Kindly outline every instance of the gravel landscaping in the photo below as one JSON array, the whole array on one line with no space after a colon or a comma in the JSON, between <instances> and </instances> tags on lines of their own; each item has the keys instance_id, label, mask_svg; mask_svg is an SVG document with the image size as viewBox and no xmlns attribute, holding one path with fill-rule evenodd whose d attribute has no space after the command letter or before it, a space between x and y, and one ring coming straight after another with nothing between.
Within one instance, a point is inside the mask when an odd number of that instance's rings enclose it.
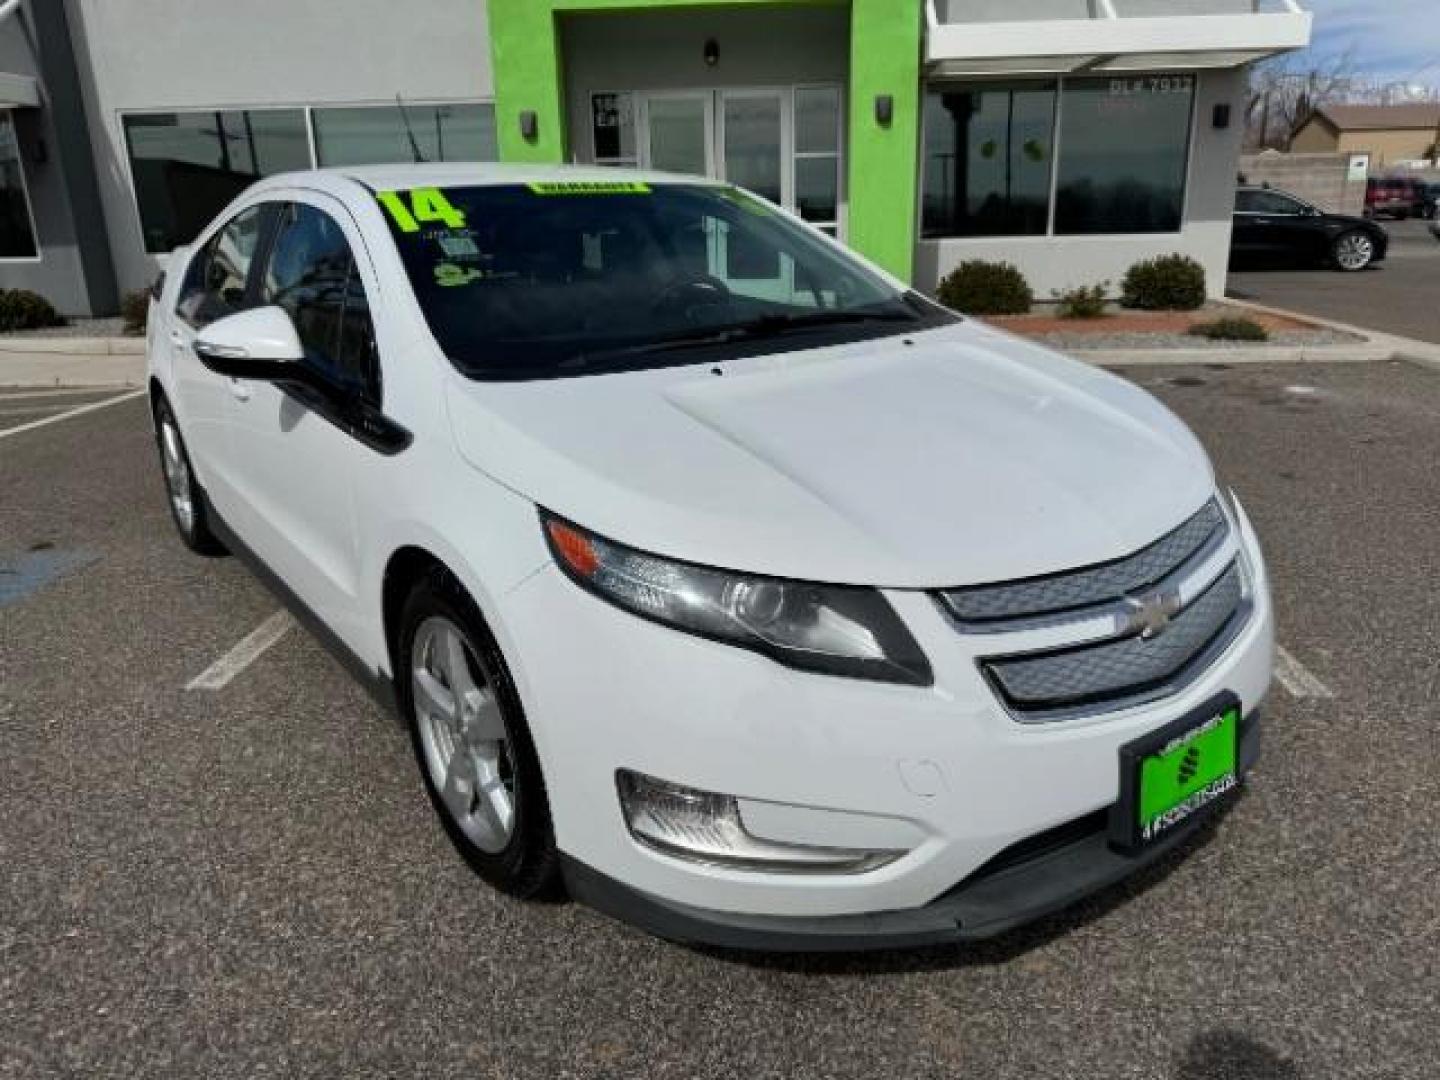
<instances>
[{"instance_id":1,"label":"gravel landscaping","mask_svg":"<svg viewBox=\"0 0 1440 1080\"><path fill-rule=\"evenodd\" d=\"M1105 316L1089 319L1062 319L1055 304L1036 305L1028 315L999 317L989 320L1009 331L1062 350L1108 349L1143 350L1204 349L1218 351L1279 347L1348 345L1366 341L1363 337L1314 324L1303 319L1267 312L1259 312L1222 301L1210 301L1196 311L1136 311L1109 304ZM1266 341L1214 340L1185 332L1193 325L1219 319L1240 319L1260 325L1269 336Z\"/></svg>"},{"instance_id":2,"label":"gravel landscaping","mask_svg":"<svg viewBox=\"0 0 1440 1080\"><path fill-rule=\"evenodd\" d=\"M1317 327L1313 329L1271 331L1266 342L1223 340L1214 340L1182 333L1168 332L1054 332L1026 335L1036 341L1051 347L1064 350L1103 349L1212 349L1218 351L1237 348L1254 349L1275 346L1318 346L1351 344L1363 341L1358 335Z\"/></svg>"}]
</instances>

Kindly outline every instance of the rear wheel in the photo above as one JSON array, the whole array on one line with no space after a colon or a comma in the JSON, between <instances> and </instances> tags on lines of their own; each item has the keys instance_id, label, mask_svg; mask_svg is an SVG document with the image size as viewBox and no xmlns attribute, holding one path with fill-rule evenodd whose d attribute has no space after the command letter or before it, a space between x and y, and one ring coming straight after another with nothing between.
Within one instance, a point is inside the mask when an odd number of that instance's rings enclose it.
<instances>
[{"instance_id":1,"label":"rear wheel","mask_svg":"<svg viewBox=\"0 0 1440 1080\"><path fill-rule=\"evenodd\" d=\"M502 892L524 898L547 892L558 878L558 860L539 761L507 665L475 606L451 575L437 569L415 586L401 615L397 688L426 790L451 842L480 876Z\"/></svg>"},{"instance_id":2,"label":"rear wheel","mask_svg":"<svg viewBox=\"0 0 1440 1080\"><path fill-rule=\"evenodd\" d=\"M1346 272L1354 272L1363 270L1370 265L1374 258L1375 248L1373 240L1363 232L1356 230L1342 234L1333 242L1331 252L1332 259L1337 268Z\"/></svg>"},{"instance_id":3,"label":"rear wheel","mask_svg":"<svg viewBox=\"0 0 1440 1080\"><path fill-rule=\"evenodd\" d=\"M222 555L227 550L210 529L207 506L202 490L195 478L186 446L168 400L162 395L157 399L155 407L155 423L157 442L171 515L182 540L191 550L204 555Z\"/></svg>"}]
</instances>

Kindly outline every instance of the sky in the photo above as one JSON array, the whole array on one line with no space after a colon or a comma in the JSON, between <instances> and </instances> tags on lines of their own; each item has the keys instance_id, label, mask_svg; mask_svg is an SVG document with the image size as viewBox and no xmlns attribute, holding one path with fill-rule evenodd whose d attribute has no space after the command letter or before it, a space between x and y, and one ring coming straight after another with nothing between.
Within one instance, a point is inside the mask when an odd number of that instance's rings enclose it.
<instances>
[{"instance_id":1,"label":"sky","mask_svg":"<svg viewBox=\"0 0 1440 1080\"><path fill-rule=\"evenodd\" d=\"M1301 7L1314 13L1312 52L1319 57L1335 57L1351 48L1356 76L1383 81L1414 81L1440 87L1440 5L1434 0L1297 0Z\"/></svg>"}]
</instances>

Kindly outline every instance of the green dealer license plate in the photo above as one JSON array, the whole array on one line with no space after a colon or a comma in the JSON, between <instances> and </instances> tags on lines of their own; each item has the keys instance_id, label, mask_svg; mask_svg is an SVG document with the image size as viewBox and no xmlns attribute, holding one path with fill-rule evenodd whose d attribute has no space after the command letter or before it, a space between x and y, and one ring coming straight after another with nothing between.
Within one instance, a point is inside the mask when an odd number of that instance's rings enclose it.
<instances>
[{"instance_id":1,"label":"green dealer license plate","mask_svg":"<svg viewBox=\"0 0 1440 1080\"><path fill-rule=\"evenodd\" d=\"M1241 704L1236 696L1227 692L1186 716L1121 748L1121 797L1112 820L1112 836L1117 845L1128 850L1137 850L1165 837L1239 784L1238 755Z\"/></svg>"}]
</instances>

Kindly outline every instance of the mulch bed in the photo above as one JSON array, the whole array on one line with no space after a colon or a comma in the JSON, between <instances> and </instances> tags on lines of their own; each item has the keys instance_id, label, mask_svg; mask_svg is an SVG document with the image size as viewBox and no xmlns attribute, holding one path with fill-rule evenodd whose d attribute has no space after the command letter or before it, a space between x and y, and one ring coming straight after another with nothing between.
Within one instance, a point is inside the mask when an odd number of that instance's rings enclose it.
<instances>
[{"instance_id":1,"label":"mulch bed","mask_svg":"<svg viewBox=\"0 0 1440 1080\"><path fill-rule=\"evenodd\" d=\"M1185 334L1193 325L1223 317L1250 319L1272 333L1289 331L1321 329L1315 324L1304 320L1258 312L1218 302L1211 302L1199 310L1186 312L1170 311L1154 312L1119 309L1100 317L1091 319L1062 318L1055 314L1034 312L1024 315L987 317L985 321L1022 335L1031 336L1061 333L1068 335L1092 333L1100 335L1131 334Z\"/></svg>"}]
</instances>

